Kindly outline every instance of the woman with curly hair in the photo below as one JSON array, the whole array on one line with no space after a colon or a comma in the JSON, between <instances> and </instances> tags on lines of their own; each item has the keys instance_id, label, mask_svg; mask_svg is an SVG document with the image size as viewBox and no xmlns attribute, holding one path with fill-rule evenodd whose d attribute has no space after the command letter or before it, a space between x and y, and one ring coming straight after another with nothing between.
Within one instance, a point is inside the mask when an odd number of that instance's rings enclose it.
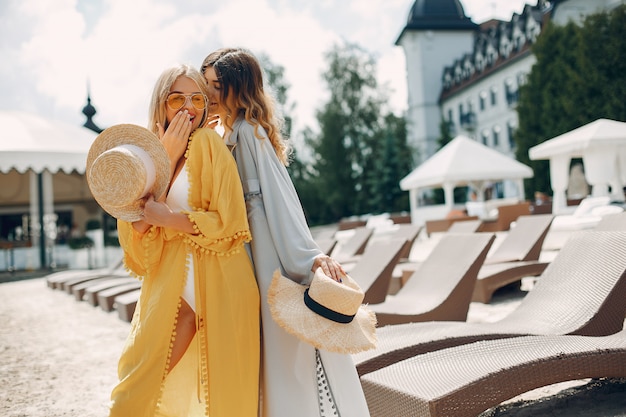
<instances>
[{"instance_id":1,"label":"woman with curly hair","mask_svg":"<svg viewBox=\"0 0 626 417\"><path fill-rule=\"evenodd\" d=\"M346 275L340 264L323 253L313 240L296 191L286 169L289 153L287 144L281 134L282 122L275 110L273 97L264 89L263 73L256 57L247 50L239 48L226 48L215 51L206 57L201 68L209 88L209 112L217 115L224 130L224 140L234 154L243 187L252 238L251 255L261 295L262 342L261 416L266 417L323 417L327 416L362 417L370 415L351 356L317 349L285 331L273 321L267 300L267 293L274 273L277 269L285 276L303 285L310 284L314 271L319 267L328 276L339 282Z\"/></svg>"}]
</instances>

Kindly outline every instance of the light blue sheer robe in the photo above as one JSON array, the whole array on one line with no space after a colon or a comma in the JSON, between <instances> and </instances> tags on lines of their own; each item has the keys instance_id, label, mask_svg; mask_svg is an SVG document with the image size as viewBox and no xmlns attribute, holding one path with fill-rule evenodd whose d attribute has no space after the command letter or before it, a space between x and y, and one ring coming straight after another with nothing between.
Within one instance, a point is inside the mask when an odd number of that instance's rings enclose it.
<instances>
[{"instance_id":1,"label":"light blue sheer robe","mask_svg":"<svg viewBox=\"0 0 626 417\"><path fill-rule=\"evenodd\" d=\"M314 259L321 251L313 240L296 191L285 167L279 160L264 130L258 129L264 140L254 136L254 128L240 116L234 123L232 134L225 139L228 145L232 146L244 190L250 228L252 235L251 254L261 295L262 337L262 417L320 417L315 349L286 332L273 321L267 302L267 292L275 270L279 268L284 275L299 283L309 284L312 277L311 269ZM328 413L323 416L360 417L369 416L366 402L351 355L320 351L323 366L338 410L338 414Z\"/></svg>"}]
</instances>

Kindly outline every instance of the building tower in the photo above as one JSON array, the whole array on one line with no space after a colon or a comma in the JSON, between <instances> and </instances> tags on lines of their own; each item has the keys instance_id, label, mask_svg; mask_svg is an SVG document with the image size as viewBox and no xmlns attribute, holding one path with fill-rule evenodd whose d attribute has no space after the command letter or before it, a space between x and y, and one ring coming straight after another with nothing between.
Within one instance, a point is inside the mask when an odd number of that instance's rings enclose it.
<instances>
[{"instance_id":1,"label":"building tower","mask_svg":"<svg viewBox=\"0 0 626 417\"><path fill-rule=\"evenodd\" d=\"M395 43L403 47L406 59L408 96L408 105L407 116L408 142L416 151L415 160L419 164L436 152L441 114L439 99L442 88L442 76L444 68L457 57L462 56L472 50L475 32L480 28L467 17L459 0L416 0L409 13L407 23Z\"/></svg>"},{"instance_id":2,"label":"building tower","mask_svg":"<svg viewBox=\"0 0 626 417\"><path fill-rule=\"evenodd\" d=\"M87 102L86 107L83 107L82 112L86 117L87 119L83 126L97 133L100 133L104 130L94 123L93 118L97 112L94 106L92 106L91 101L89 88L88 87Z\"/></svg>"}]
</instances>

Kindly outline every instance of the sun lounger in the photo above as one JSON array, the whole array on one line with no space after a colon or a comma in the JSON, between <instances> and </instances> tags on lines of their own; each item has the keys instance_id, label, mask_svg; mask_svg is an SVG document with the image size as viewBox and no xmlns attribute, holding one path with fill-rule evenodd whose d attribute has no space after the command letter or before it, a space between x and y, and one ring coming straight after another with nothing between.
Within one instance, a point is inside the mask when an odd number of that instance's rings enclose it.
<instances>
[{"instance_id":1,"label":"sun lounger","mask_svg":"<svg viewBox=\"0 0 626 417\"><path fill-rule=\"evenodd\" d=\"M99 273L91 275L86 275L78 277L73 278L65 281L61 284L62 290L69 294L73 294L73 291L75 287L83 288L93 283L97 283L103 279L114 277L128 277L129 275L127 271L119 269L112 272L104 273Z\"/></svg>"},{"instance_id":2,"label":"sun lounger","mask_svg":"<svg viewBox=\"0 0 626 417\"><path fill-rule=\"evenodd\" d=\"M114 278L107 281L102 282L90 287L86 288L85 293L83 299L93 306L98 306L98 294L103 291L116 287L123 285L134 283L138 281L136 277L130 277L128 278Z\"/></svg>"},{"instance_id":3,"label":"sun lounger","mask_svg":"<svg viewBox=\"0 0 626 417\"><path fill-rule=\"evenodd\" d=\"M373 233L373 229L363 226L354 228L354 233L348 240L335 247L331 256L340 262L347 262L355 259L355 256L363 253L368 242Z\"/></svg>"},{"instance_id":4,"label":"sun lounger","mask_svg":"<svg viewBox=\"0 0 626 417\"><path fill-rule=\"evenodd\" d=\"M375 312L379 326L402 323L438 320L466 320L472 293L478 272L495 238L493 234L475 233L471 234L448 234L444 235L425 261L421 263L402 288L393 296L389 296L383 304L370 305L370 309Z\"/></svg>"},{"instance_id":5,"label":"sun lounger","mask_svg":"<svg viewBox=\"0 0 626 417\"><path fill-rule=\"evenodd\" d=\"M543 241L547 233L553 218L552 214L544 214L542 215L531 215L521 216L517 219L515 227L506 233L506 237L502 241L487 257L484 264L491 264L515 261L527 261L539 259L540 254Z\"/></svg>"},{"instance_id":6,"label":"sun lounger","mask_svg":"<svg viewBox=\"0 0 626 417\"><path fill-rule=\"evenodd\" d=\"M451 224L446 233L473 233L479 231L482 224L482 219L472 219L470 220L462 221L458 221Z\"/></svg>"},{"instance_id":7,"label":"sun lounger","mask_svg":"<svg viewBox=\"0 0 626 417\"><path fill-rule=\"evenodd\" d=\"M337 240L333 238L315 238L315 241L318 246L322 251L325 254L329 255L337 244Z\"/></svg>"},{"instance_id":8,"label":"sun lounger","mask_svg":"<svg viewBox=\"0 0 626 417\"><path fill-rule=\"evenodd\" d=\"M620 230L622 231L626 231L626 212L622 212L620 213L608 214L602 217L598 224L592 229L595 231L616 231Z\"/></svg>"},{"instance_id":9,"label":"sun lounger","mask_svg":"<svg viewBox=\"0 0 626 417\"><path fill-rule=\"evenodd\" d=\"M422 226L408 223L410 224L399 224L394 227L398 228L392 233L391 238L394 239L403 239L406 241L400 253L399 257L400 261L408 259L413 245L417 237L422 229Z\"/></svg>"},{"instance_id":10,"label":"sun lounger","mask_svg":"<svg viewBox=\"0 0 626 417\"><path fill-rule=\"evenodd\" d=\"M556 383L587 378L626 378L626 330L613 335L598 337L563 335L557 336L530 336L508 339L483 341L433 352L411 358L363 376L361 382L372 417L392 416L397 417L471 417L527 391Z\"/></svg>"},{"instance_id":11,"label":"sun lounger","mask_svg":"<svg viewBox=\"0 0 626 417\"><path fill-rule=\"evenodd\" d=\"M508 231L506 236L494 251L488 255L483 266L479 272L471 301L488 303L496 290L514 282L519 281L524 277L540 275L545 269L549 262L539 262L542 244L549 229L553 216L549 214L533 215L521 216L517 219L515 227Z\"/></svg>"},{"instance_id":12,"label":"sun lounger","mask_svg":"<svg viewBox=\"0 0 626 417\"><path fill-rule=\"evenodd\" d=\"M450 217L441 219L431 220L427 220L425 223L425 228L428 235L430 236L434 233L443 232L447 232L453 223L460 222L479 220L479 216L463 216L461 217Z\"/></svg>"},{"instance_id":13,"label":"sun lounger","mask_svg":"<svg viewBox=\"0 0 626 417\"><path fill-rule=\"evenodd\" d=\"M135 280L135 282L118 286L99 292L97 296L98 301L98 305L105 311L111 311L114 309L114 305L115 297L141 288L141 283L139 280Z\"/></svg>"},{"instance_id":14,"label":"sun lounger","mask_svg":"<svg viewBox=\"0 0 626 417\"><path fill-rule=\"evenodd\" d=\"M136 306L138 300L140 295L140 290L135 290L116 296L114 300L114 308L118 313L118 317L124 321L131 322Z\"/></svg>"},{"instance_id":15,"label":"sun lounger","mask_svg":"<svg viewBox=\"0 0 626 417\"><path fill-rule=\"evenodd\" d=\"M103 268L94 269L68 270L56 272L49 274L45 277L46 283L49 288L56 289L63 289L63 283L68 280L78 278L82 276L101 276L114 273L116 271L123 270L123 262L120 260L111 266Z\"/></svg>"},{"instance_id":16,"label":"sun lounger","mask_svg":"<svg viewBox=\"0 0 626 417\"><path fill-rule=\"evenodd\" d=\"M380 303L384 301L388 293L393 270L399 259L400 253L404 247L406 239L390 239L380 241L372 242L368 247L362 256L350 270L349 274L359 285L365 294L363 303L368 304Z\"/></svg>"},{"instance_id":17,"label":"sun lounger","mask_svg":"<svg viewBox=\"0 0 626 417\"><path fill-rule=\"evenodd\" d=\"M112 281L121 281L130 278L130 276L128 273L116 272L115 274L102 277L94 279L87 280L72 286L71 288L71 292L76 300L81 301L84 299L85 293L87 289L97 285L108 283Z\"/></svg>"},{"instance_id":18,"label":"sun lounger","mask_svg":"<svg viewBox=\"0 0 626 417\"><path fill-rule=\"evenodd\" d=\"M377 328L378 343L376 349L352 355L358 371L362 375L416 355L480 340L512 337L526 335L575 334L597 336L612 334L622 329L626 312L624 297L626 293L626 232L606 232L584 231L573 235L537 281L536 285L523 299L518 307L504 318L492 323L439 322L402 324Z\"/></svg>"}]
</instances>

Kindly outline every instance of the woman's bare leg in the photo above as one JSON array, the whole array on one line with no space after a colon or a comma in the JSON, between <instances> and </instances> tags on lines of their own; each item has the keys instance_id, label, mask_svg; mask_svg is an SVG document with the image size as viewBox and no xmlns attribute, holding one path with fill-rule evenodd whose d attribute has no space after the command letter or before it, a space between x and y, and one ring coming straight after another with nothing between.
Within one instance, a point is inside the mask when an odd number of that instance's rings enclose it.
<instances>
[{"instance_id":1,"label":"woman's bare leg","mask_svg":"<svg viewBox=\"0 0 626 417\"><path fill-rule=\"evenodd\" d=\"M196 316L194 311L185 300L181 298L181 306L178 315L177 323L175 328L176 334L172 350L172 353L167 371L170 372L180 360L186 351L194 336L196 331Z\"/></svg>"}]
</instances>

